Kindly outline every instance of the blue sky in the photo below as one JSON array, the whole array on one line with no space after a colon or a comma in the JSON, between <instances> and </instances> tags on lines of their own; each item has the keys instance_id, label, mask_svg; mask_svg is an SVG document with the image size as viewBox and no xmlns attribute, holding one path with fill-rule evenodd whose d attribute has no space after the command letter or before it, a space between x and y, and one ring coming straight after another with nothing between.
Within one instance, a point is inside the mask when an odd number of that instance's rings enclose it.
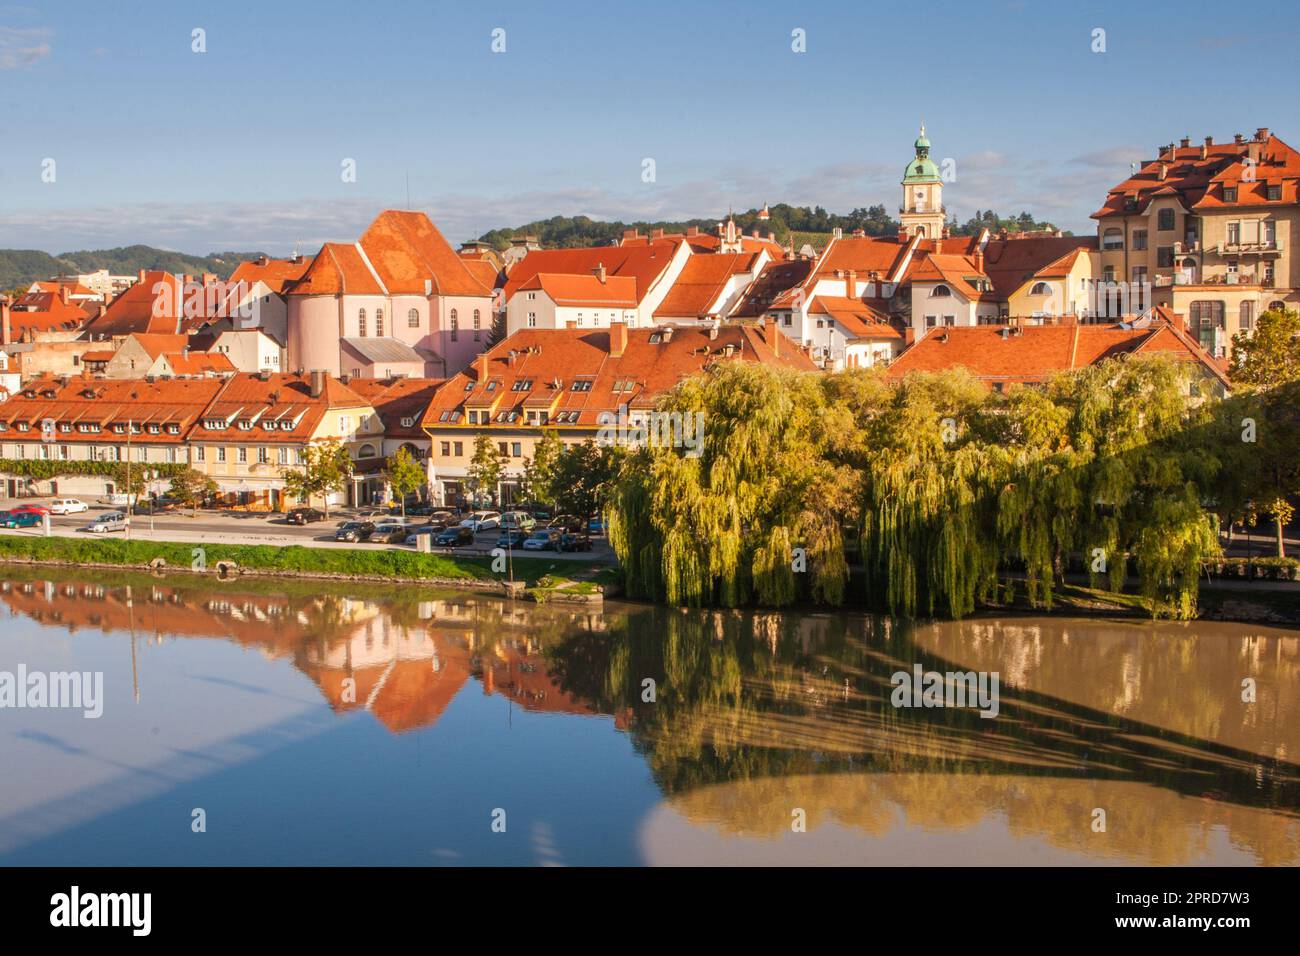
<instances>
[{"instance_id":1,"label":"blue sky","mask_svg":"<svg viewBox=\"0 0 1300 956\"><path fill-rule=\"evenodd\" d=\"M141 242L195 253L256 247L275 253L353 238L378 209L407 203L428 211L453 243L490 229L557 214L629 219L709 216L781 201L842 211L882 202L893 211L918 122L925 120L937 159L954 158L958 180L945 188L945 203L964 220L977 208L1031 212L1078 231L1131 162L1184 135L1222 139L1266 125L1300 146L1300 105L1294 9L1286 3L1255 3L1247 20L1208 3L927 3L897 3L621 2L397 3L332 0L209 4L75 2L8 5L0 1L0 104L7 134L0 156L0 246L65 251ZM357 182L341 182L341 162L356 160ZM193 29L206 30L206 53L191 51ZM505 29L506 52L491 52L492 30ZM1092 52L1092 30L1106 30L1106 52ZM656 180L642 183L642 160L655 159ZM795 28L806 30L806 53L791 50ZM54 183L40 180L46 158L56 160Z\"/></svg>"}]
</instances>

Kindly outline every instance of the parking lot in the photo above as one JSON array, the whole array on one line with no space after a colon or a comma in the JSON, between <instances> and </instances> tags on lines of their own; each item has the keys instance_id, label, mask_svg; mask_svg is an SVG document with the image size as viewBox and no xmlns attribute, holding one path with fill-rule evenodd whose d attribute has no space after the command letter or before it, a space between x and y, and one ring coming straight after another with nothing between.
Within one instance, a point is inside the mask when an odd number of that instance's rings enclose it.
<instances>
[{"instance_id":1,"label":"parking lot","mask_svg":"<svg viewBox=\"0 0 1300 956\"><path fill-rule=\"evenodd\" d=\"M334 534L340 523L362 517L375 522L382 520L402 521L401 516L373 517L375 509L332 509L327 519L305 525L288 524L285 515L253 512L200 510L196 513L186 510L162 512L155 515L135 514L131 516L129 536L134 540L257 545L308 545L312 547L378 549L382 548L415 550L414 544L354 543L335 541ZM122 511L126 509L87 501L89 511L70 515L51 515L51 533L59 536L126 537L128 532L118 531L96 536L82 530L93 517L107 511ZM604 535L591 536L592 549L588 552L529 552L517 547L513 549L516 554L543 554L559 559L575 559L587 562L614 561L613 554ZM454 548L433 547L434 553L488 554L496 547L501 530L491 529L477 533L473 544ZM10 510L26 505L49 506L51 498L24 498L20 499L0 499L0 510ZM44 535L43 526L0 530L0 533L33 536ZM413 528L427 523L427 517L405 518L406 525Z\"/></svg>"}]
</instances>

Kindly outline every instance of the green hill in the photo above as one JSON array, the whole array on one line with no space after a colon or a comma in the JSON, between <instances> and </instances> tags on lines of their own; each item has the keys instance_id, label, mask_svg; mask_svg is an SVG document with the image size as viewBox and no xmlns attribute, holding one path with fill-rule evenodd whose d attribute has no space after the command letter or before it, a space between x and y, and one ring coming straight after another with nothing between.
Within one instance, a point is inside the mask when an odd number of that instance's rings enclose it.
<instances>
[{"instance_id":1,"label":"green hill","mask_svg":"<svg viewBox=\"0 0 1300 956\"><path fill-rule=\"evenodd\" d=\"M36 250L0 250L0 290L25 289L34 281L48 279L58 274L87 273L106 268L111 274L134 275L142 268L194 275L210 272L224 279L229 277L239 262L256 258L260 252L219 252L200 257L141 245L113 249L74 251L55 256Z\"/></svg>"}]
</instances>

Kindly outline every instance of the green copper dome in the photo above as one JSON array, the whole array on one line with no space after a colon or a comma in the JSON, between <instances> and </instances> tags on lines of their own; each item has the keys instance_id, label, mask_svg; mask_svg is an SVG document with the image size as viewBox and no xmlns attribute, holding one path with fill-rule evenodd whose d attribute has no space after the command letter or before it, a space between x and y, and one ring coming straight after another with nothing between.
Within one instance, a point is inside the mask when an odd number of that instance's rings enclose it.
<instances>
[{"instance_id":1,"label":"green copper dome","mask_svg":"<svg viewBox=\"0 0 1300 956\"><path fill-rule=\"evenodd\" d=\"M903 184L940 182L939 170L933 161L929 158L930 142L925 134L925 128L923 123L920 128L920 134L914 144L916 155L915 159L909 163L905 171Z\"/></svg>"}]
</instances>

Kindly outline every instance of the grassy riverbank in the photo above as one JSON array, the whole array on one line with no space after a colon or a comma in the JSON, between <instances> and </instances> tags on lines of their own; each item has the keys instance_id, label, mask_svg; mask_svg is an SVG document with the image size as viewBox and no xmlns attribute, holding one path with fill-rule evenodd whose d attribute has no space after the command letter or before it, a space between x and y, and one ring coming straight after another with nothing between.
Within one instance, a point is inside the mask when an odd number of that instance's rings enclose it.
<instances>
[{"instance_id":1,"label":"grassy riverbank","mask_svg":"<svg viewBox=\"0 0 1300 956\"><path fill-rule=\"evenodd\" d=\"M500 581L506 576L492 570L492 557L448 554L429 554L384 548L332 549L291 546L209 544L201 547L206 568L213 572L219 562L234 562L241 571L292 576L323 576L375 579L398 579L481 585ZM160 557L169 570L193 570L197 545L186 543L19 536L0 536L0 561L56 563L72 565L145 568ZM532 581L558 570L571 577L594 566L578 561L516 556L512 563L516 580Z\"/></svg>"}]
</instances>

